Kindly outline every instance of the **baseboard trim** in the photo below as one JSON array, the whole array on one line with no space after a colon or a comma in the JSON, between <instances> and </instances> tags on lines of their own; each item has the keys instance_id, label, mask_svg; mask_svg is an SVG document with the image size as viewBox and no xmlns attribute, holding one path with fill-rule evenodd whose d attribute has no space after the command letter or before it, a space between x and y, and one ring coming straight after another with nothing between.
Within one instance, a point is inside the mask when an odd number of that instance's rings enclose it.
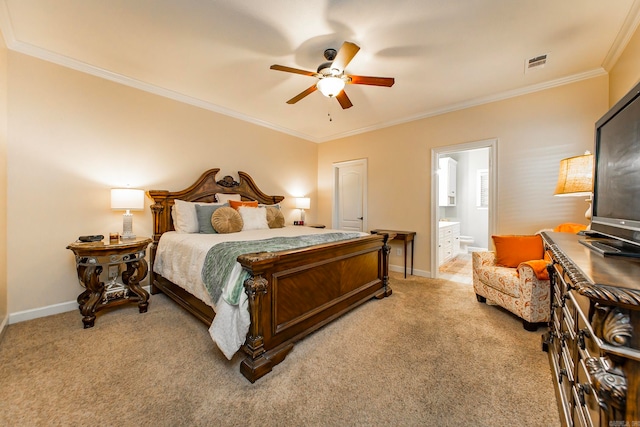
<instances>
[{"instance_id":1,"label":"baseboard trim","mask_svg":"<svg viewBox=\"0 0 640 427\"><path fill-rule=\"evenodd\" d=\"M12 313L9 314L7 323L12 324L57 314L71 311L78 310L78 304L75 300L43 307ZM149 285L142 287L149 292Z\"/></svg>"},{"instance_id":2,"label":"baseboard trim","mask_svg":"<svg viewBox=\"0 0 640 427\"><path fill-rule=\"evenodd\" d=\"M414 267L413 274L414 276L418 276L423 277L430 278L431 276L430 272L416 269ZM389 270L395 272L404 273L405 270L404 265L389 265ZM408 277L411 273L411 268L407 266L407 275Z\"/></svg>"},{"instance_id":3,"label":"baseboard trim","mask_svg":"<svg viewBox=\"0 0 640 427\"><path fill-rule=\"evenodd\" d=\"M9 324L13 324L25 321L57 314L75 310L78 310L78 305L77 301L69 301L67 302L61 303L43 307L12 313L9 316Z\"/></svg>"},{"instance_id":4,"label":"baseboard trim","mask_svg":"<svg viewBox=\"0 0 640 427\"><path fill-rule=\"evenodd\" d=\"M8 327L9 315L7 315L3 317L1 322L0 323L0 343L1 343L3 339L5 334L6 329L7 325Z\"/></svg>"}]
</instances>

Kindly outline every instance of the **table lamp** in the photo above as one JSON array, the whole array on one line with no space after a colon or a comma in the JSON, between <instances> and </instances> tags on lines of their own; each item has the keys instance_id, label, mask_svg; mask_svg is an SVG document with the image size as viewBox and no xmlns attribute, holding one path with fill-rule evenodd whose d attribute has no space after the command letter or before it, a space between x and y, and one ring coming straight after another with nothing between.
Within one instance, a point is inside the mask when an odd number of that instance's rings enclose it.
<instances>
[{"instance_id":1,"label":"table lamp","mask_svg":"<svg viewBox=\"0 0 640 427\"><path fill-rule=\"evenodd\" d=\"M127 211L123 215L123 232L121 238L124 239L133 239L136 237L132 231L132 226L133 214L129 211L140 211L144 209L144 190L127 188L118 188L114 189L111 189L111 208L114 210L123 210Z\"/></svg>"},{"instance_id":2,"label":"table lamp","mask_svg":"<svg viewBox=\"0 0 640 427\"><path fill-rule=\"evenodd\" d=\"M587 202L590 204L585 214L585 216L590 223L591 219L591 199L593 188L593 155L587 150L584 155L576 156L561 160L558 180L554 195L559 196L588 196Z\"/></svg>"},{"instance_id":3,"label":"table lamp","mask_svg":"<svg viewBox=\"0 0 640 427\"><path fill-rule=\"evenodd\" d=\"M304 197L299 197L301 198L296 198L295 203L295 207L301 211L300 216L300 225L304 225L305 217L305 209L309 209L310 207L310 198Z\"/></svg>"}]
</instances>

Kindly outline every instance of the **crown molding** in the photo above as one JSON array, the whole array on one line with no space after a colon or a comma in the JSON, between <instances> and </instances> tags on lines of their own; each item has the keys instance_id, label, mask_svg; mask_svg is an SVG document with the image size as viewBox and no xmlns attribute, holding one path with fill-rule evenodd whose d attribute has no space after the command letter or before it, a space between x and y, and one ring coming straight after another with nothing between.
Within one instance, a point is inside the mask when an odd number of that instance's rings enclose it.
<instances>
[{"instance_id":1,"label":"crown molding","mask_svg":"<svg viewBox=\"0 0 640 427\"><path fill-rule=\"evenodd\" d=\"M640 0L635 0L623 26L601 68L530 86L474 99L432 110L408 117L323 137L316 137L249 116L213 103L109 71L93 65L76 60L24 42L19 41L15 38L6 0L0 1L0 28L9 49L36 58L147 92L224 115L314 143L321 143L353 136L468 108L532 93L604 75L620 56L640 22Z\"/></svg>"},{"instance_id":2,"label":"crown molding","mask_svg":"<svg viewBox=\"0 0 640 427\"><path fill-rule=\"evenodd\" d=\"M385 122L377 125L358 129L344 133L331 135L318 141L321 142L326 142L356 135L423 119L486 104L508 99L557 87L605 75L608 73L602 68L592 70L537 84L513 90L477 98L460 103L454 104L394 121Z\"/></svg>"},{"instance_id":3,"label":"crown molding","mask_svg":"<svg viewBox=\"0 0 640 427\"><path fill-rule=\"evenodd\" d=\"M206 101L165 88L147 83L121 74L115 73L93 65L17 40L14 33L6 1L2 1L0 7L0 27L8 49L68 68L157 95L214 112L299 138L313 142L318 142L315 137L273 124Z\"/></svg>"},{"instance_id":4,"label":"crown molding","mask_svg":"<svg viewBox=\"0 0 640 427\"><path fill-rule=\"evenodd\" d=\"M617 62L640 24L640 0L634 0L622 26L603 62L602 66L606 71L610 71Z\"/></svg>"},{"instance_id":5,"label":"crown molding","mask_svg":"<svg viewBox=\"0 0 640 427\"><path fill-rule=\"evenodd\" d=\"M601 68L526 87L474 99L393 121L385 122L372 126L356 129L351 131L319 138L270 123L206 101L116 73L22 42L13 39L6 44L11 50L62 66L147 92L234 118L259 126L315 143L321 143L369 132L468 108L511 98L552 88L608 74Z\"/></svg>"},{"instance_id":6,"label":"crown molding","mask_svg":"<svg viewBox=\"0 0 640 427\"><path fill-rule=\"evenodd\" d=\"M301 133L258 119L201 99L180 93L163 87L151 84L86 63L19 41L14 41L8 46L11 50L68 68L98 77L127 86L170 99L241 120L256 125L307 140L313 140L312 136Z\"/></svg>"}]
</instances>

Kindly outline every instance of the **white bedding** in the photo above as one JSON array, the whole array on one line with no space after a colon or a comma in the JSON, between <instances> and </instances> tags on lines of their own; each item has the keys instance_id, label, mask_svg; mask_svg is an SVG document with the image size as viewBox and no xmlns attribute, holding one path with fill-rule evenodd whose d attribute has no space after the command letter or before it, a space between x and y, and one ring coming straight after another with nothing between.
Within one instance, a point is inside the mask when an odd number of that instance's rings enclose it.
<instances>
[{"instance_id":1,"label":"white bedding","mask_svg":"<svg viewBox=\"0 0 640 427\"><path fill-rule=\"evenodd\" d=\"M252 230L226 234L206 234L167 232L161 236L153 267L153 271L186 290L210 306L217 312L209 331L212 338L227 358L230 360L244 342L250 324L247 297L243 291L238 307L229 304L222 298L214 302L205 287L201 274L206 255L211 247L218 243L229 241L240 241L259 240L274 237L292 237L304 235L337 232L341 230L322 229L300 226L289 226L284 228ZM237 278L243 268L237 262L229 280Z\"/></svg>"}]
</instances>

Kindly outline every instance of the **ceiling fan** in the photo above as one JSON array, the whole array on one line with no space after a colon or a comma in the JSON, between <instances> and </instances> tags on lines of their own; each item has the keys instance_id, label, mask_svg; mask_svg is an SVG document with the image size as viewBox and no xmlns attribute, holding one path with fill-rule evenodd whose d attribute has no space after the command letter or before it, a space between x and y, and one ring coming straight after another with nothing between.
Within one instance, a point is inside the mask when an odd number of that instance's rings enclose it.
<instances>
[{"instance_id":1,"label":"ceiling fan","mask_svg":"<svg viewBox=\"0 0 640 427\"><path fill-rule=\"evenodd\" d=\"M338 52L332 48L324 50L324 57L329 62L324 62L317 68L317 72L303 70L280 65L272 65L270 69L315 77L319 80L313 85L299 94L287 101L288 104L294 104L310 94L318 90L325 96L337 99L343 109L351 108L353 105L344 90L345 84L357 84L390 87L395 83L394 78L382 77L374 77L351 75L345 74L345 69L360 49L356 44L345 41Z\"/></svg>"}]
</instances>

